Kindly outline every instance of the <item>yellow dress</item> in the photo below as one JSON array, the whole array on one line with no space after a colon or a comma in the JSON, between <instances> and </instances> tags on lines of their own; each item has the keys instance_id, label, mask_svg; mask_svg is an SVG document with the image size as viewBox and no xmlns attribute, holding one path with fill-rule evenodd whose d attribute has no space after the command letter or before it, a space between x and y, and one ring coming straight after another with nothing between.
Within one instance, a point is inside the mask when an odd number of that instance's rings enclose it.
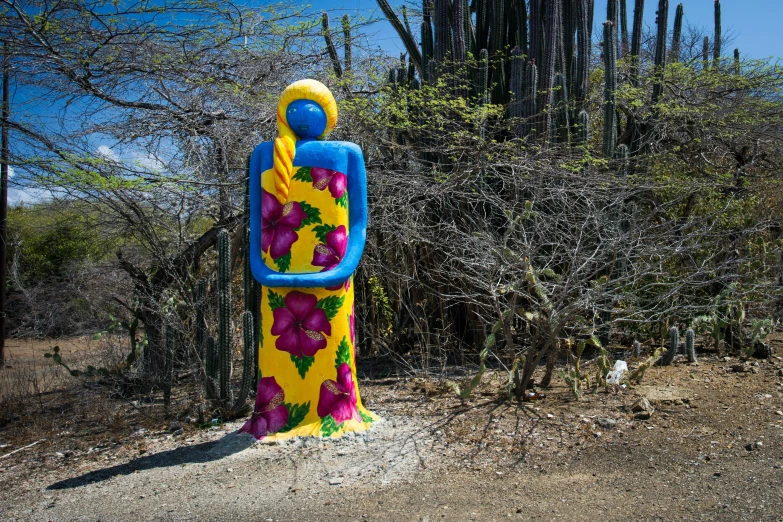
<instances>
[{"instance_id":1,"label":"yellow dress","mask_svg":"<svg viewBox=\"0 0 783 522\"><path fill-rule=\"evenodd\" d=\"M327 288L279 288L262 287L259 362L260 379L253 416L240 431L248 432L265 441L277 441L299 436L337 437L345 433L367 430L378 417L364 408L360 398L356 376L354 321L354 292L351 278L343 284ZM346 174L318 167L294 167L287 202L283 205L274 198L275 184L273 169L266 170L261 174L262 222L262 254L264 263L272 270L290 273L310 273L333 269L345 253L349 223Z\"/></svg>"}]
</instances>

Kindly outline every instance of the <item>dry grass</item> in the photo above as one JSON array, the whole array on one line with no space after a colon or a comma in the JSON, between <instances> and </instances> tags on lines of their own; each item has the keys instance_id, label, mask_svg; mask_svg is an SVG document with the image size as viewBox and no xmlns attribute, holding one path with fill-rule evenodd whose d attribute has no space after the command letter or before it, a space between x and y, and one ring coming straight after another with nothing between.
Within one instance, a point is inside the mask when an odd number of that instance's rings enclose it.
<instances>
[{"instance_id":1,"label":"dry grass","mask_svg":"<svg viewBox=\"0 0 783 522\"><path fill-rule=\"evenodd\" d=\"M162 422L163 412L153 395L136 400L125 398L118 380L110 378L92 379L72 377L65 369L42 355L58 345L63 362L73 369L84 370L88 365L115 369L127 353L127 342L119 336L105 336L99 340L83 337L63 339L10 339L6 344L9 354L6 367L0 371L0 440L17 446L28 440L36 440L42 437L78 436L88 440L93 436L109 437L126 435L133 425L150 421L156 424Z\"/></svg>"}]
</instances>

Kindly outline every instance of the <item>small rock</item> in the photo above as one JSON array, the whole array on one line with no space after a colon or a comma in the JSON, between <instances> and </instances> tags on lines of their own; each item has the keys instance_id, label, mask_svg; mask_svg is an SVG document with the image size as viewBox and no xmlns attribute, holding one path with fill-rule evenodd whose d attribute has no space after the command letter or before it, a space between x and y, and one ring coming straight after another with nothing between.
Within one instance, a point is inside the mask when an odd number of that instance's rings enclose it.
<instances>
[{"instance_id":1,"label":"small rock","mask_svg":"<svg viewBox=\"0 0 783 522\"><path fill-rule=\"evenodd\" d=\"M637 412L634 416L634 419L639 420L647 420L651 418L652 412L653 411L639 411L641 412Z\"/></svg>"},{"instance_id":2,"label":"small rock","mask_svg":"<svg viewBox=\"0 0 783 522\"><path fill-rule=\"evenodd\" d=\"M777 376L783 376L783 369L779 369L777 372Z\"/></svg>"},{"instance_id":3,"label":"small rock","mask_svg":"<svg viewBox=\"0 0 783 522\"><path fill-rule=\"evenodd\" d=\"M716 478L721 476L721 472L715 472L714 474L713 472L713 477L717 477Z\"/></svg>"},{"instance_id":4,"label":"small rock","mask_svg":"<svg viewBox=\"0 0 783 522\"><path fill-rule=\"evenodd\" d=\"M649 401L646 397L642 397L634 403L631 407L631 411L635 413L640 412L650 412L654 411L654 409Z\"/></svg>"},{"instance_id":5,"label":"small rock","mask_svg":"<svg viewBox=\"0 0 783 522\"><path fill-rule=\"evenodd\" d=\"M744 448L748 451L760 450L763 446L763 443L759 442L753 442L745 445Z\"/></svg>"},{"instance_id":6,"label":"small rock","mask_svg":"<svg viewBox=\"0 0 783 522\"><path fill-rule=\"evenodd\" d=\"M779 410L778 410L774 412L776 413L774 414L778 415L783 416L783 411Z\"/></svg>"},{"instance_id":7,"label":"small rock","mask_svg":"<svg viewBox=\"0 0 783 522\"><path fill-rule=\"evenodd\" d=\"M341 485L343 482L343 478L341 477L333 477L335 478L330 478L328 482L330 486L331 485Z\"/></svg>"},{"instance_id":8,"label":"small rock","mask_svg":"<svg viewBox=\"0 0 783 522\"><path fill-rule=\"evenodd\" d=\"M743 364L735 364L731 366L731 370L736 373L742 373L748 371L748 368Z\"/></svg>"},{"instance_id":9,"label":"small rock","mask_svg":"<svg viewBox=\"0 0 783 522\"><path fill-rule=\"evenodd\" d=\"M179 430L180 431L182 430L182 426L178 421L174 420L175 421L172 421L169 427L169 433L173 433Z\"/></svg>"},{"instance_id":10,"label":"small rock","mask_svg":"<svg viewBox=\"0 0 783 522\"><path fill-rule=\"evenodd\" d=\"M177 437L182 435L184 434L184 430L181 428L176 430L172 433L173 438L174 437Z\"/></svg>"},{"instance_id":11,"label":"small rock","mask_svg":"<svg viewBox=\"0 0 783 522\"><path fill-rule=\"evenodd\" d=\"M752 356L755 358L764 359L768 359L772 357L773 353L771 347L766 343L760 340L757 340L753 347L753 352Z\"/></svg>"},{"instance_id":12,"label":"small rock","mask_svg":"<svg viewBox=\"0 0 783 522\"><path fill-rule=\"evenodd\" d=\"M616 424L616 420L609 418L598 418L596 421L597 424L603 428L608 429L614 428Z\"/></svg>"},{"instance_id":13,"label":"small rock","mask_svg":"<svg viewBox=\"0 0 783 522\"><path fill-rule=\"evenodd\" d=\"M754 374L758 374L759 372L759 368L755 367L751 367L750 370L750 372Z\"/></svg>"}]
</instances>

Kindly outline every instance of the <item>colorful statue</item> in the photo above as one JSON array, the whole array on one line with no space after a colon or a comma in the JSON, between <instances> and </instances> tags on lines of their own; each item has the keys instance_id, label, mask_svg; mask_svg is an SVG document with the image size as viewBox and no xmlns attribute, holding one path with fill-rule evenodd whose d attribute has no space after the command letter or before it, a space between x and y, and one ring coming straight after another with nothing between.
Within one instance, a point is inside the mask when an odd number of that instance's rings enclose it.
<instances>
[{"instance_id":1,"label":"colorful statue","mask_svg":"<svg viewBox=\"0 0 783 522\"><path fill-rule=\"evenodd\" d=\"M336 101L326 86L316 80L302 80L289 85L281 96L277 111L278 137L272 142L261 143L253 152L250 165L251 237L250 259L253 275L262 285L258 391L252 418L240 429L266 441L275 441L298 436L334 437L346 433L366 430L378 418L363 407L359 395L355 363L354 296L351 276L358 265L366 240L367 208L366 178L362 151L354 143L319 141L334 129L337 119Z\"/></svg>"}]
</instances>

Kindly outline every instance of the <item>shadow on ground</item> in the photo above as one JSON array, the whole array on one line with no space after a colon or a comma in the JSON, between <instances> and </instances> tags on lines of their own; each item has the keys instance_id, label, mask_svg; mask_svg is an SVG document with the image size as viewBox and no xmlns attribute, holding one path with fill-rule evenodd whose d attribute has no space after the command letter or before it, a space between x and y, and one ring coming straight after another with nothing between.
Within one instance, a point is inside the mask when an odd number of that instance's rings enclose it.
<instances>
[{"instance_id":1,"label":"shadow on ground","mask_svg":"<svg viewBox=\"0 0 783 522\"><path fill-rule=\"evenodd\" d=\"M215 461L244 450L253 445L256 441L251 437L243 436L237 437L236 433L231 433L219 440L169 450L136 459L127 463L93 471L79 476L59 481L47 487L46 490L61 490L75 488L98 482L102 482L118 476L129 475L139 471L176 466L186 464L201 464Z\"/></svg>"}]
</instances>

